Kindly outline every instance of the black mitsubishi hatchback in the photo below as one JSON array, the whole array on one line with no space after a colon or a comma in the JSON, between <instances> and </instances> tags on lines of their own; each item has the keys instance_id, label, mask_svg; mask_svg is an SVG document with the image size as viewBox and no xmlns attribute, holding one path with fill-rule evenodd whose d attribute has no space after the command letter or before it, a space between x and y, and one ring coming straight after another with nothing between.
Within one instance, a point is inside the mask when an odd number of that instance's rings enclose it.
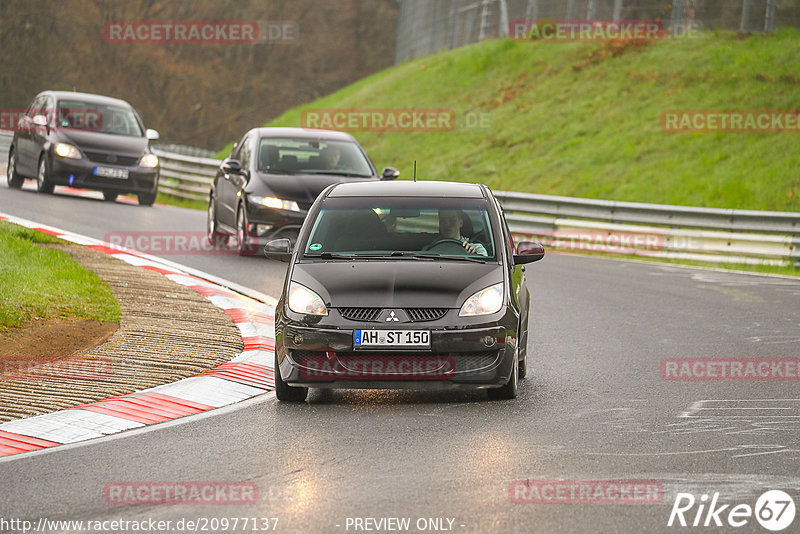
<instances>
[{"instance_id":1,"label":"black mitsubishi hatchback","mask_svg":"<svg viewBox=\"0 0 800 534\"><path fill-rule=\"evenodd\" d=\"M519 379L526 375L530 295L525 282L525 264L542 259L545 250L536 242L521 242L516 249L499 204L487 186L461 183L405 181L337 184L326 189L312 206L294 247L288 239L273 240L264 247L266 257L289 262L284 287L275 311L275 383L279 401L303 401L309 388L373 388L486 389L490 398L515 398Z\"/></svg>"},{"instance_id":2,"label":"black mitsubishi hatchback","mask_svg":"<svg viewBox=\"0 0 800 534\"><path fill-rule=\"evenodd\" d=\"M52 193L56 184L102 191L106 200L113 201L120 194L136 193L140 205L153 205L157 195L160 166L158 158L150 149L150 141L160 137L155 130L145 129L139 116L129 103L120 99L85 93L57 91L46 91L39 94L21 116L15 130L9 152L7 179L10 188L20 188L26 179L36 179L38 192Z\"/></svg>"}]
</instances>

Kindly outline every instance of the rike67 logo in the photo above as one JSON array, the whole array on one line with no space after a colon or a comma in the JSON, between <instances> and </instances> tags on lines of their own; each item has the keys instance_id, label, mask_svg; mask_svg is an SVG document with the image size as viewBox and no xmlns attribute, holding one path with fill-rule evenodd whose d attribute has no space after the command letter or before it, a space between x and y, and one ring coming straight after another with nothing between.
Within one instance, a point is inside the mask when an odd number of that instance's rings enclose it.
<instances>
[{"instance_id":1,"label":"rike67 logo","mask_svg":"<svg viewBox=\"0 0 800 534\"><path fill-rule=\"evenodd\" d=\"M745 526L755 517L756 521L764 528L770 531L781 531L792 525L796 511L794 500L785 492L778 490L771 490L762 494L757 500L754 507L744 503L734 505L728 504L718 505L719 493L715 492L709 503L709 494L702 494L698 500L691 493L678 493L671 511L667 526L718 527L728 526L734 528Z\"/></svg>"}]
</instances>

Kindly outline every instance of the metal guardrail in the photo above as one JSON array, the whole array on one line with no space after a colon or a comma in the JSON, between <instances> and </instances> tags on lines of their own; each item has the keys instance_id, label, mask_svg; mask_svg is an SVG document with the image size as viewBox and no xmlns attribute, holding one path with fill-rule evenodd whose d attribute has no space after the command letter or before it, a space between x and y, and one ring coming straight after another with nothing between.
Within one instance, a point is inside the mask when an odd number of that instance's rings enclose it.
<instances>
[{"instance_id":1,"label":"metal guardrail","mask_svg":"<svg viewBox=\"0 0 800 534\"><path fill-rule=\"evenodd\" d=\"M215 159L196 157L164 152L154 148L153 152L160 158L160 175L159 190L164 193L181 198L192 200L207 200L213 178L221 162Z\"/></svg>"},{"instance_id":2,"label":"metal guardrail","mask_svg":"<svg viewBox=\"0 0 800 534\"><path fill-rule=\"evenodd\" d=\"M623 202L505 192L494 192L504 209L512 233L521 238L532 237L539 239L546 247L570 251L612 254L628 254L661 258L723 263L790 265L800 268L800 213L704 208Z\"/></svg>"},{"instance_id":3,"label":"metal guardrail","mask_svg":"<svg viewBox=\"0 0 800 534\"><path fill-rule=\"evenodd\" d=\"M551 249L584 252L629 254L661 258L727 263L790 265L800 268L800 213L689 207L587 199L499 191L494 193L502 205L512 233L519 238L534 237ZM188 156L154 150L161 160L160 191L180 198L204 200L221 160ZM0 158L6 159L10 132L0 132Z\"/></svg>"}]
</instances>

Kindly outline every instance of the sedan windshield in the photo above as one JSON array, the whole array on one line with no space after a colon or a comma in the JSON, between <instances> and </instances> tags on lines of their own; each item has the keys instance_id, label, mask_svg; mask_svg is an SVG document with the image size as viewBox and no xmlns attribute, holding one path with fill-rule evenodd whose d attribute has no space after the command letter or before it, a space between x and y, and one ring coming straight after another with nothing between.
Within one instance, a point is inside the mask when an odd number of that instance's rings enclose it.
<instances>
[{"instance_id":1,"label":"sedan windshield","mask_svg":"<svg viewBox=\"0 0 800 534\"><path fill-rule=\"evenodd\" d=\"M128 108L68 100L63 100L58 102L58 114L57 119L59 127L69 129L84 130L116 135L140 137L144 135L142 128L133 111Z\"/></svg>"},{"instance_id":2,"label":"sedan windshield","mask_svg":"<svg viewBox=\"0 0 800 534\"><path fill-rule=\"evenodd\" d=\"M356 144L350 141L320 140L277 138L261 138L259 145L259 162L258 169L261 171L282 174L329 174L354 177L372 177L373 173L369 163L363 153Z\"/></svg>"},{"instance_id":3,"label":"sedan windshield","mask_svg":"<svg viewBox=\"0 0 800 534\"><path fill-rule=\"evenodd\" d=\"M384 258L428 260L442 258L455 259L494 260L495 256L493 232L486 201L482 199L438 198L422 198L416 197L383 199L354 197L338 199L328 199L315 220L304 250L305 258L341 259L377 257Z\"/></svg>"}]
</instances>

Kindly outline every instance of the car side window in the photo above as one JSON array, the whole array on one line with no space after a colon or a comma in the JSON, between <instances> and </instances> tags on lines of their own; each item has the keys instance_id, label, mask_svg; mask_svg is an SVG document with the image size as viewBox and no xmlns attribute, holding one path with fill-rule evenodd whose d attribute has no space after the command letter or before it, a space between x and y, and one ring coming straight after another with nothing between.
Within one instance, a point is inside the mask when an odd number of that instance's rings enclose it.
<instances>
[{"instance_id":1,"label":"car side window","mask_svg":"<svg viewBox=\"0 0 800 534\"><path fill-rule=\"evenodd\" d=\"M28 116L31 118L35 117L36 115L40 113L44 105L45 97L41 96L36 98L28 109Z\"/></svg>"},{"instance_id":2,"label":"car side window","mask_svg":"<svg viewBox=\"0 0 800 534\"><path fill-rule=\"evenodd\" d=\"M237 158L240 162L243 169L249 169L251 160L252 149L251 144L251 139L249 136L243 140L240 149L239 157Z\"/></svg>"}]
</instances>

